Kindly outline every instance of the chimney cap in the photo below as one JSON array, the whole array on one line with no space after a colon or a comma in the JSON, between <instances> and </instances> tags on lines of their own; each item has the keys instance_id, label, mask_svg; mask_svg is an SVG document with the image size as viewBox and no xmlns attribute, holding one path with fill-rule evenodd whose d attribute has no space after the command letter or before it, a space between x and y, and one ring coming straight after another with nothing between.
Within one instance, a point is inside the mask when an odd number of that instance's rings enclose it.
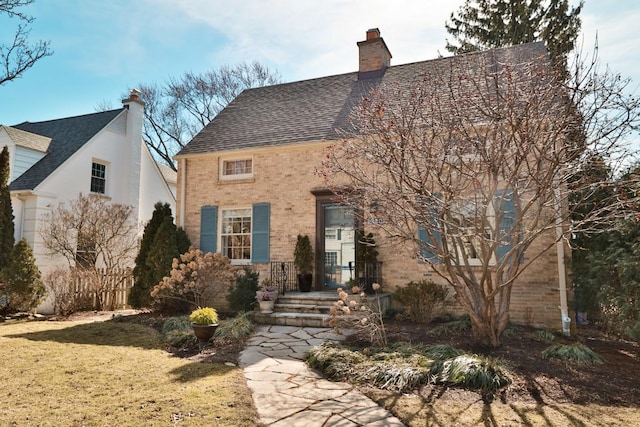
<instances>
[{"instance_id":1,"label":"chimney cap","mask_svg":"<svg viewBox=\"0 0 640 427\"><path fill-rule=\"evenodd\" d=\"M380 30L377 28L372 28L366 31L366 40L377 39L375 38L380 38Z\"/></svg>"}]
</instances>

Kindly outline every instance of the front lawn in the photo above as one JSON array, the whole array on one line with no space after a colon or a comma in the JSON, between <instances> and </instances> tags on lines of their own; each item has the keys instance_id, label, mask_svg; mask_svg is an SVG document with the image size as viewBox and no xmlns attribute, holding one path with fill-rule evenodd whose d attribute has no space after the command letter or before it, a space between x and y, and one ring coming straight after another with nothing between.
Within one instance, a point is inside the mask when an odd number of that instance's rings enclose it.
<instances>
[{"instance_id":1,"label":"front lawn","mask_svg":"<svg viewBox=\"0 0 640 427\"><path fill-rule=\"evenodd\" d=\"M0 377L3 381L0 410L0 425L13 426L255 426L257 417L241 368L173 356L163 348L158 331L142 324L115 321L99 322L13 322L0 323Z\"/></svg>"}]
</instances>

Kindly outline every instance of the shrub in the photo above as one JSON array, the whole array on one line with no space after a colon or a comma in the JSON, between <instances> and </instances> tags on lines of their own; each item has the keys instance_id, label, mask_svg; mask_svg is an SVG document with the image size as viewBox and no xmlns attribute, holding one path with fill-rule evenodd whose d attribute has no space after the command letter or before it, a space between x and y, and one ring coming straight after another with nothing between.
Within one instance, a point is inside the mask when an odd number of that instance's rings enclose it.
<instances>
[{"instance_id":1,"label":"shrub","mask_svg":"<svg viewBox=\"0 0 640 427\"><path fill-rule=\"evenodd\" d=\"M419 323L429 323L433 318L435 313L435 309L445 303L448 293L446 287L435 283L431 281L425 281L415 282L411 281L406 286L398 288L392 297L401 304L405 309L412 321Z\"/></svg>"},{"instance_id":2,"label":"shrub","mask_svg":"<svg viewBox=\"0 0 640 427\"><path fill-rule=\"evenodd\" d=\"M572 361L580 363L589 363L600 364L605 363L601 356L600 356L588 347L580 343L576 343L571 345L563 344L557 344L547 347L542 353L542 357L545 359L554 359L568 361Z\"/></svg>"},{"instance_id":3,"label":"shrub","mask_svg":"<svg viewBox=\"0 0 640 427\"><path fill-rule=\"evenodd\" d=\"M236 277L235 284L230 287L227 295L227 299L230 309L237 312L245 312L253 310L256 300L256 295L259 285L259 273L251 270L249 267L244 267L243 274L241 274Z\"/></svg>"},{"instance_id":4,"label":"shrub","mask_svg":"<svg viewBox=\"0 0 640 427\"><path fill-rule=\"evenodd\" d=\"M201 325L214 325L218 323L218 315L215 309L209 307L205 307L194 310L189 316L189 320L194 324Z\"/></svg>"},{"instance_id":5,"label":"shrub","mask_svg":"<svg viewBox=\"0 0 640 427\"><path fill-rule=\"evenodd\" d=\"M44 296L45 292L45 287L42 281L40 272L35 263L35 259L32 251L25 239L21 239L13 248L8 264L0 273L0 279L5 283L6 305L3 309L8 312L27 311L33 310L40 302Z\"/></svg>"},{"instance_id":6,"label":"shrub","mask_svg":"<svg viewBox=\"0 0 640 427\"><path fill-rule=\"evenodd\" d=\"M71 270L62 268L58 268L46 274L43 281L49 294L53 296L54 310L55 315L68 316L78 311L87 310L93 308L93 299L90 291L80 291L76 285L80 280L81 271L75 269Z\"/></svg>"},{"instance_id":7,"label":"shrub","mask_svg":"<svg viewBox=\"0 0 640 427\"><path fill-rule=\"evenodd\" d=\"M164 277L162 281L154 287L151 295L155 300L154 308L161 311L183 311L198 307L215 305L216 300L222 296L236 277L237 273L236 267L232 266L230 260L219 253L204 253L200 250L192 247L185 253L173 260L172 269L169 277Z\"/></svg>"},{"instance_id":8,"label":"shrub","mask_svg":"<svg viewBox=\"0 0 640 427\"><path fill-rule=\"evenodd\" d=\"M351 290L354 296L350 297L341 287L337 290L339 298L334 304L330 311L331 318L329 323L331 327L339 333L342 328L355 329L361 337L374 345L381 346L387 345L387 339L381 300L378 292L380 288L379 284L375 283L371 286L376 296L367 296L366 292L361 292L360 287L354 286Z\"/></svg>"}]
</instances>

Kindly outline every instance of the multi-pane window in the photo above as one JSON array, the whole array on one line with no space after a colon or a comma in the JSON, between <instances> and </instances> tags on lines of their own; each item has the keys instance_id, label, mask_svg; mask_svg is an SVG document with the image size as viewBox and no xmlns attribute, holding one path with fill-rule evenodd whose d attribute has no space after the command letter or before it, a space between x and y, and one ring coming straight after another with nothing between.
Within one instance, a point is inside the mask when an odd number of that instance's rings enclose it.
<instances>
[{"instance_id":1,"label":"multi-pane window","mask_svg":"<svg viewBox=\"0 0 640 427\"><path fill-rule=\"evenodd\" d=\"M450 220L447 225L447 234L449 238L448 247L456 249L457 254L460 258L469 260L472 264L480 261L483 256L483 246L486 251L492 240L492 235L491 230L494 226L495 216L493 211L492 204L484 204L472 199L464 199L453 202L450 211Z\"/></svg>"},{"instance_id":2,"label":"multi-pane window","mask_svg":"<svg viewBox=\"0 0 640 427\"><path fill-rule=\"evenodd\" d=\"M80 268L92 268L95 266L97 259L96 245L94 240L90 236L80 233L78 237L75 260L76 258L76 266Z\"/></svg>"},{"instance_id":3,"label":"multi-pane window","mask_svg":"<svg viewBox=\"0 0 640 427\"><path fill-rule=\"evenodd\" d=\"M99 163L93 162L91 170L91 186L90 191L93 193L106 194L106 165Z\"/></svg>"},{"instance_id":4,"label":"multi-pane window","mask_svg":"<svg viewBox=\"0 0 640 427\"><path fill-rule=\"evenodd\" d=\"M252 163L252 159L236 159L232 160L224 160L222 163L222 176L229 178L239 178L250 177L253 173Z\"/></svg>"},{"instance_id":5,"label":"multi-pane window","mask_svg":"<svg viewBox=\"0 0 640 427\"><path fill-rule=\"evenodd\" d=\"M251 261L251 233L252 213L252 209L227 209L222 211L221 241L222 249L222 254L226 256L233 261Z\"/></svg>"}]
</instances>

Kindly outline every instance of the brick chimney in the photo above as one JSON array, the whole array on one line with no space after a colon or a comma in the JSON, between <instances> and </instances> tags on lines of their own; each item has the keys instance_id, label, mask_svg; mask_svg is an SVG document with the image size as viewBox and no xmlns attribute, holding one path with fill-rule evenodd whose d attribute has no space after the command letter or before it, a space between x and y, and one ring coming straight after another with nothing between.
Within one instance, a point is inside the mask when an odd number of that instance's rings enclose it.
<instances>
[{"instance_id":1,"label":"brick chimney","mask_svg":"<svg viewBox=\"0 0 640 427\"><path fill-rule=\"evenodd\" d=\"M366 40L357 43L359 50L359 72L358 76L359 80L381 77L390 65L390 60L392 56L384 41L380 36L380 30L377 28L367 30L366 36Z\"/></svg>"}]
</instances>

